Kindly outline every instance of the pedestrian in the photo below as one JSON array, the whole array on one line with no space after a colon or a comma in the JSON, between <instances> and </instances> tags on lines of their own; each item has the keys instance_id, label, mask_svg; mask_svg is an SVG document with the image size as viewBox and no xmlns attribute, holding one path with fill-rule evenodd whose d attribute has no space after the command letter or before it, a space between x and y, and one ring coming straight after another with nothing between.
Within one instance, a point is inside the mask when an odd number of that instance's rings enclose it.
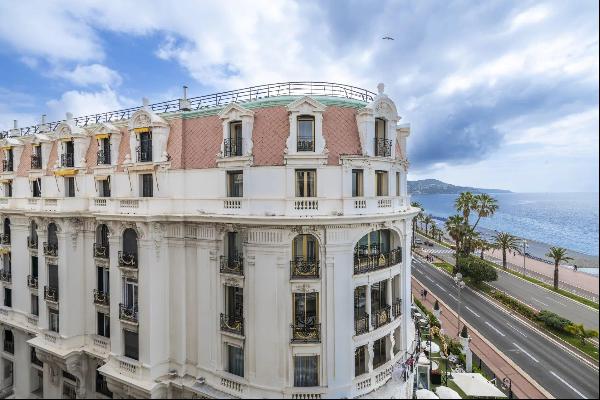
<instances>
[{"instance_id":1,"label":"pedestrian","mask_svg":"<svg viewBox=\"0 0 600 400\"><path fill-rule=\"evenodd\" d=\"M424 299L424 290L423 289L420 291L420 295L421 299Z\"/></svg>"},{"instance_id":2,"label":"pedestrian","mask_svg":"<svg viewBox=\"0 0 600 400\"><path fill-rule=\"evenodd\" d=\"M578 269L577 265L574 265L574 271L577 271Z\"/></svg>"},{"instance_id":3,"label":"pedestrian","mask_svg":"<svg viewBox=\"0 0 600 400\"><path fill-rule=\"evenodd\" d=\"M426 300L428 292L427 290L424 290L424 299Z\"/></svg>"}]
</instances>

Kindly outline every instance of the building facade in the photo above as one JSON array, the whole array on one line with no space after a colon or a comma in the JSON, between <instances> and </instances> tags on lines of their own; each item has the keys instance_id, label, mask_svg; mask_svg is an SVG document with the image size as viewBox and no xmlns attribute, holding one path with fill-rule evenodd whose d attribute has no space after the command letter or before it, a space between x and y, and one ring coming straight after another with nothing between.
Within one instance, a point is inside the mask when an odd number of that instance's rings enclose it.
<instances>
[{"instance_id":1,"label":"building facade","mask_svg":"<svg viewBox=\"0 0 600 400\"><path fill-rule=\"evenodd\" d=\"M395 364L406 359L415 343L410 311L411 222L417 211L411 208L406 188L408 124L401 125L395 106L380 83L377 94L341 84L295 83L262 86L195 98L186 98L127 110L75 118L68 114L64 121L10 130L0 141L3 164L0 176L0 258L1 391L19 398L150 398L200 397L325 398L358 397L373 391L388 382Z\"/></svg>"}]
</instances>

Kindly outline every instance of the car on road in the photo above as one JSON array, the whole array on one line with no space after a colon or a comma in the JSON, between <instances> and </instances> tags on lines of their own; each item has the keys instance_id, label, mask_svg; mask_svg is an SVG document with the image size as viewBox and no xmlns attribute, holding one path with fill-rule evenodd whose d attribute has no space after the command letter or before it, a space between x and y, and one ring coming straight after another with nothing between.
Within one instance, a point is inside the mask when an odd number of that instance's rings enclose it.
<instances>
[{"instance_id":1,"label":"car on road","mask_svg":"<svg viewBox=\"0 0 600 400\"><path fill-rule=\"evenodd\" d=\"M417 238L416 240L415 238L415 244L420 245L424 244L423 243L423 242L422 240Z\"/></svg>"}]
</instances>

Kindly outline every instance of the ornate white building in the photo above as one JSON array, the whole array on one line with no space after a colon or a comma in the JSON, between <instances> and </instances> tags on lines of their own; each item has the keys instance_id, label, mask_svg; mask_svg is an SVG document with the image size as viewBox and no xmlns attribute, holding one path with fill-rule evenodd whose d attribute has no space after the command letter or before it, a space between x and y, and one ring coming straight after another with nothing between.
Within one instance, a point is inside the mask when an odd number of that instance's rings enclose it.
<instances>
[{"instance_id":1,"label":"ornate white building","mask_svg":"<svg viewBox=\"0 0 600 400\"><path fill-rule=\"evenodd\" d=\"M12 130L1 135L0 232L0 326L2 341L0 360L1 391L18 398L243 397L316 399L362 396L384 385L390 378L393 365L406 359L414 343L410 316L411 222L417 211L410 207L406 186L406 141L410 126L398 124L400 117L380 84L378 94L345 85L322 83L283 83L150 105L145 99L143 107L65 120Z\"/></svg>"}]
</instances>

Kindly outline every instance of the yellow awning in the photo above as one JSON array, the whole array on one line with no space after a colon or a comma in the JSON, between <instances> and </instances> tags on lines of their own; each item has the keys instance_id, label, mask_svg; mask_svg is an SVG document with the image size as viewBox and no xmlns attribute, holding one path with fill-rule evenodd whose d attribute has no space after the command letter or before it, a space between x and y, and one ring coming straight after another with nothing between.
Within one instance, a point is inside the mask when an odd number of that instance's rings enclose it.
<instances>
[{"instance_id":1,"label":"yellow awning","mask_svg":"<svg viewBox=\"0 0 600 400\"><path fill-rule=\"evenodd\" d=\"M1 149L4 150L9 150L13 147L10 145L6 145L8 146L2 146Z\"/></svg>"},{"instance_id":2,"label":"yellow awning","mask_svg":"<svg viewBox=\"0 0 600 400\"><path fill-rule=\"evenodd\" d=\"M70 137L65 137L58 139L63 142L68 142L72 141L72 138Z\"/></svg>"},{"instance_id":3,"label":"yellow awning","mask_svg":"<svg viewBox=\"0 0 600 400\"><path fill-rule=\"evenodd\" d=\"M10 253L10 249L6 247L0 247L0 255L10 254L8 253Z\"/></svg>"},{"instance_id":4,"label":"yellow awning","mask_svg":"<svg viewBox=\"0 0 600 400\"><path fill-rule=\"evenodd\" d=\"M77 170L73 169L61 169L54 172L55 177L56 176L72 176L77 174Z\"/></svg>"},{"instance_id":5,"label":"yellow awning","mask_svg":"<svg viewBox=\"0 0 600 400\"><path fill-rule=\"evenodd\" d=\"M12 179L2 179L1 178L0 183L8 183L12 182Z\"/></svg>"},{"instance_id":6,"label":"yellow awning","mask_svg":"<svg viewBox=\"0 0 600 400\"><path fill-rule=\"evenodd\" d=\"M94 179L98 181L107 180L109 179L109 175L96 175L95 174Z\"/></svg>"},{"instance_id":7,"label":"yellow awning","mask_svg":"<svg viewBox=\"0 0 600 400\"><path fill-rule=\"evenodd\" d=\"M134 130L136 134L150 132L150 128L148 127L143 127L141 128L134 128Z\"/></svg>"},{"instance_id":8,"label":"yellow awning","mask_svg":"<svg viewBox=\"0 0 600 400\"><path fill-rule=\"evenodd\" d=\"M108 133L99 133L101 134L96 134L95 137L97 140L109 138L110 136L110 134Z\"/></svg>"}]
</instances>

